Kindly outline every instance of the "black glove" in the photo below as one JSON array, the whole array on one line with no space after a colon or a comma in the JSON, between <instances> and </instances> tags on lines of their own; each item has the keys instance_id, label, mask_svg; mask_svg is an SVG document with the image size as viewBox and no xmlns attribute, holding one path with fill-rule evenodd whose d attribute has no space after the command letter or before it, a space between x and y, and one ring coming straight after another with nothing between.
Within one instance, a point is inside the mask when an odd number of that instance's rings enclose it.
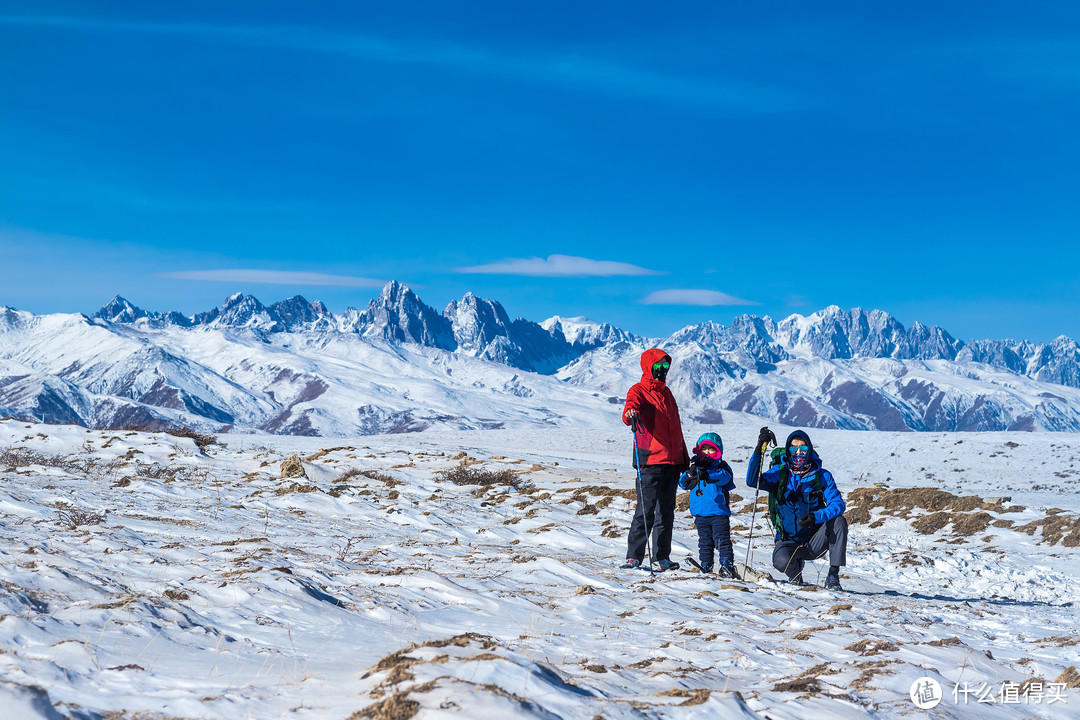
<instances>
[{"instance_id":1,"label":"black glove","mask_svg":"<svg viewBox=\"0 0 1080 720\"><path fill-rule=\"evenodd\" d=\"M813 527L817 524L814 517L814 514L811 512L803 515L797 519L798 525L803 528L808 528Z\"/></svg>"},{"instance_id":2,"label":"black glove","mask_svg":"<svg viewBox=\"0 0 1080 720\"><path fill-rule=\"evenodd\" d=\"M768 427L764 427L760 430L755 450L759 449L767 442L771 443L771 445L775 447L777 443L775 434Z\"/></svg>"},{"instance_id":3,"label":"black glove","mask_svg":"<svg viewBox=\"0 0 1080 720\"><path fill-rule=\"evenodd\" d=\"M698 466L695 470L696 477L700 481L708 481L708 471L706 468Z\"/></svg>"}]
</instances>

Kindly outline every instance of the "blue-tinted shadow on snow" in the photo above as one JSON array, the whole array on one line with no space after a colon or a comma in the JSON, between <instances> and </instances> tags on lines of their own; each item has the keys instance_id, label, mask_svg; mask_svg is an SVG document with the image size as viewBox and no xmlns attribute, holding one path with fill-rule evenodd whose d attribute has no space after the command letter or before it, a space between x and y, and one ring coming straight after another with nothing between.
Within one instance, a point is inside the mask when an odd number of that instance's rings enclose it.
<instances>
[{"instance_id":1,"label":"blue-tinted shadow on snow","mask_svg":"<svg viewBox=\"0 0 1080 720\"><path fill-rule=\"evenodd\" d=\"M1072 601L1059 604L1043 601L1027 601L1001 597L976 597L966 598L940 594L932 595L920 593L905 593L893 590L865 591L846 589L839 594L849 595L874 596L885 596L941 602L974 604L979 603L1011 607L1058 607L1065 608L1074 606Z\"/></svg>"},{"instance_id":2,"label":"blue-tinted shadow on snow","mask_svg":"<svg viewBox=\"0 0 1080 720\"><path fill-rule=\"evenodd\" d=\"M308 595L317 600L328 603L337 607L345 608L344 602L325 592L306 581L294 578L295 582L297 582Z\"/></svg>"}]
</instances>

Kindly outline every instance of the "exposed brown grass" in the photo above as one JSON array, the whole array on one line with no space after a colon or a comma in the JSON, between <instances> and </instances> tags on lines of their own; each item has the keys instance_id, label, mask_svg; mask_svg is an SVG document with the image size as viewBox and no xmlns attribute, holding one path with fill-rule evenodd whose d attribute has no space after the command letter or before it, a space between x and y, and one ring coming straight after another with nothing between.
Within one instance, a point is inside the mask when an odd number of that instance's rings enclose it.
<instances>
[{"instance_id":1,"label":"exposed brown grass","mask_svg":"<svg viewBox=\"0 0 1080 720\"><path fill-rule=\"evenodd\" d=\"M1042 529L1041 541L1053 545L1060 544L1065 547L1080 547L1080 517L1063 513L1051 515L1015 528L1032 536L1038 528Z\"/></svg>"},{"instance_id":2,"label":"exposed brown grass","mask_svg":"<svg viewBox=\"0 0 1080 720\"><path fill-rule=\"evenodd\" d=\"M629 500L636 500L636 490L633 488L614 488L606 486L591 485L578 488L572 491L574 495L584 495L604 497L614 497L623 498Z\"/></svg>"},{"instance_id":3,"label":"exposed brown grass","mask_svg":"<svg viewBox=\"0 0 1080 720\"><path fill-rule=\"evenodd\" d=\"M893 488L873 487L871 488L857 488L849 493L846 499L849 509L845 515L850 519L850 508L876 508L882 514L906 517L915 509L922 509L931 512L968 512L979 510L1001 513L1010 512L1019 512L1025 509L1021 506L1012 506L1006 507L1000 502L990 503L977 496L960 496L935 488Z\"/></svg>"},{"instance_id":4,"label":"exposed brown grass","mask_svg":"<svg viewBox=\"0 0 1080 720\"><path fill-rule=\"evenodd\" d=\"M192 439L201 451L205 451L207 447L214 445L223 445L216 436L196 431L185 426L180 428L164 430L167 434L178 437L188 438Z\"/></svg>"},{"instance_id":5,"label":"exposed brown grass","mask_svg":"<svg viewBox=\"0 0 1080 720\"><path fill-rule=\"evenodd\" d=\"M57 519L63 527L69 530L74 530L81 526L96 525L101 524L105 519L105 514L93 509L64 504L56 510Z\"/></svg>"},{"instance_id":6,"label":"exposed brown grass","mask_svg":"<svg viewBox=\"0 0 1080 720\"><path fill-rule=\"evenodd\" d=\"M926 644L930 646L940 647L953 646L958 646L963 644L958 637L953 636L951 637L943 638L927 642Z\"/></svg>"},{"instance_id":7,"label":"exposed brown grass","mask_svg":"<svg viewBox=\"0 0 1080 720\"><path fill-rule=\"evenodd\" d=\"M897 643L874 639L864 639L845 647L845 650L851 651L864 656L874 655L883 652L896 651L898 647Z\"/></svg>"},{"instance_id":8,"label":"exposed brown grass","mask_svg":"<svg viewBox=\"0 0 1080 720\"><path fill-rule=\"evenodd\" d=\"M708 701L711 695L712 691L705 689L672 689L658 693L659 697L676 697L685 698L687 699L678 706L691 706L703 704Z\"/></svg>"},{"instance_id":9,"label":"exposed brown grass","mask_svg":"<svg viewBox=\"0 0 1080 720\"><path fill-rule=\"evenodd\" d=\"M897 664L897 661L885 660L880 660L876 661L866 661L859 663L853 665L861 671L859 676L852 680L849 687L853 690L857 691L861 691L866 689L872 679L876 676L884 673L888 667Z\"/></svg>"},{"instance_id":10,"label":"exposed brown grass","mask_svg":"<svg viewBox=\"0 0 1080 720\"><path fill-rule=\"evenodd\" d=\"M1007 513L1024 511L1024 507L1016 505L1005 506L998 498L991 502L977 496L960 496L935 488L893 488L874 487L854 489L847 497L848 508L844 514L849 522L857 524L870 523L872 517L871 510L880 515L909 518L924 509L927 513L913 520L912 525L918 533L927 534L937 532L951 524L953 533L963 537L973 536L986 530L988 526L1007 527L1013 525L1009 520L996 518L989 513ZM883 517L872 522L871 527L875 527L883 523Z\"/></svg>"},{"instance_id":11,"label":"exposed brown grass","mask_svg":"<svg viewBox=\"0 0 1080 720\"><path fill-rule=\"evenodd\" d=\"M445 481L456 485L465 486L477 485L485 488L494 486L507 485L520 490L532 487L531 483L517 474L507 469L493 471L467 465L463 463L455 467L435 474L435 479L440 482Z\"/></svg>"},{"instance_id":12,"label":"exposed brown grass","mask_svg":"<svg viewBox=\"0 0 1080 720\"><path fill-rule=\"evenodd\" d=\"M814 695L818 694L823 690L817 677L801 676L791 680L777 683L773 687L773 691L780 692L786 692L801 693L805 695Z\"/></svg>"},{"instance_id":13,"label":"exposed brown grass","mask_svg":"<svg viewBox=\"0 0 1080 720\"><path fill-rule=\"evenodd\" d=\"M400 692L390 696L350 715L346 720L408 720L416 715L420 709L420 703L409 698L407 692Z\"/></svg>"},{"instance_id":14,"label":"exposed brown grass","mask_svg":"<svg viewBox=\"0 0 1080 720\"><path fill-rule=\"evenodd\" d=\"M302 485L294 482L277 488L274 492L274 496L281 496L294 493L308 493L315 492L319 489L315 484L304 484Z\"/></svg>"},{"instance_id":15,"label":"exposed brown grass","mask_svg":"<svg viewBox=\"0 0 1080 720\"><path fill-rule=\"evenodd\" d=\"M346 446L340 446L336 447L321 449L316 452L304 457L303 460L308 461L313 461L333 452L340 451L355 451L356 447Z\"/></svg>"},{"instance_id":16,"label":"exposed brown grass","mask_svg":"<svg viewBox=\"0 0 1080 720\"><path fill-rule=\"evenodd\" d=\"M1080 688L1080 673L1075 666L1068 666L1055 681L1055 683L1063 684L1069 688Z\"/></svg>"}]
</instances>

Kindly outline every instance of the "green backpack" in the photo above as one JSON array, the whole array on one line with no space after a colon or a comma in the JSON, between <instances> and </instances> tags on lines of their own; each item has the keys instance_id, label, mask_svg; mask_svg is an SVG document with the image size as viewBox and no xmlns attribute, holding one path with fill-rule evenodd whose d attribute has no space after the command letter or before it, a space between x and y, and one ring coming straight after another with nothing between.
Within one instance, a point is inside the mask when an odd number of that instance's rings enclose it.
<instances>
[{"instance_id":1,"label":"green backpack","mask_svg":"<svg viewBox=\"0 0 1080 720\"><path fill-rule=\"evenodd\" d=\"M786 451L785 447L776 447L771 451L769 469L780 466L776 493L769 493L768 500L769 521L781 541L789 540L784 530L778 512L778 505L784 502L784 493L786 492L790 477L790 471L781 461ZM810 477L813 486L812 494L815 510L824 508L826 505L820 477L820 468Z\"/></svg>"}]
</instances>

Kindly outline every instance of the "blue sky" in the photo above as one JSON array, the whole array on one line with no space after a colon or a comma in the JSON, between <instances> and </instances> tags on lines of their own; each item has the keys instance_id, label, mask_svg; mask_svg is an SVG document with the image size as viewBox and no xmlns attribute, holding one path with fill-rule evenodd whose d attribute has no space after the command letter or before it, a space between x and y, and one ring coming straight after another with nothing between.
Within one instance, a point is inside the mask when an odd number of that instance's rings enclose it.
<instances>
[{"instance_id":1,"label":"blue sky","mask_svg":"<svg viewBox=\"0 0 1080 720\"><path fill-rule=\"evenodd\" d=\"M1073 3L833 3L603 2L188 3L0 2L0 261L4 269L0 304L38 312L92 312L118 293L145 309L200 312L240 290L269 303L300 293L335 310L365 305L386 280L401 280L437 309L468 291L501 301L511 316L584 315L659 337L690 323L750 313L782 317L834 305L885 309L902 321L941 325L961 339L1079 337L1080 196L1080 8Z\"/></svg>"}]
</instances>

